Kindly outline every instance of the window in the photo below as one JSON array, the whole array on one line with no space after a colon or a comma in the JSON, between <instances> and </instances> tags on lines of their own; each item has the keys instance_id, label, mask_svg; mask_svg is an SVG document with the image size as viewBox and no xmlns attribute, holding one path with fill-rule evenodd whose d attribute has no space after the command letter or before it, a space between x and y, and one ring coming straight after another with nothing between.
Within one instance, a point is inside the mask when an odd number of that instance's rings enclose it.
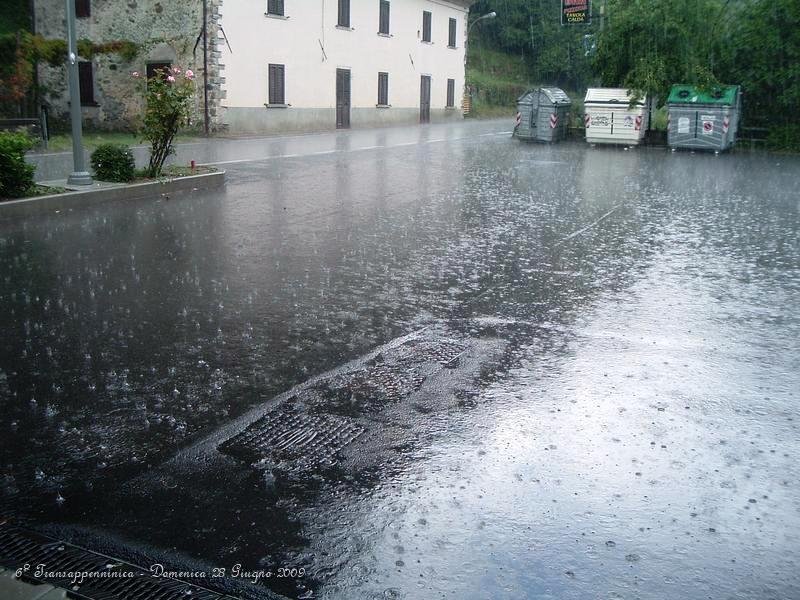
<instances>
[{"instance_id":1,"label":"window","mask_svg":"<svg viewBox=\"0 0 800 600\"><path fill-rule=\"evenodd\" d=\"M447 79L447 99L446 108L454 108L455 88L455 79Z\"/></svg>"},{"instance_id":2,"label":"window","mask_svg":"<svg viewBox=\"0 0 800 600\"><path fill-rule=\"evenodd\" d=\"M456 48L456 34L457 20L454 18L449 18L449 32L448 47L452 48Z\"/></svg>"},{"instance_id":3,"label":"window","mask_svg":"<svg viewBox=\"0 0 800 600\"><path fill-rule=\"evenodd\" d=\"M389 75L385 72L378 72L378 99L377 104L381 106L388 106L389 103L388 98L388 79Z\"/></svg>"},{"instance_id":4,"label":"window","mask_svg":"<svg viewBox=\"0 0 800 600\"><path fill-rule=\"evenodd\" d=\"M338 0L338 19L337 26L350 28L350 0Z\"/></svg>"},{"instance_id":5,"label":"window","mask_svg":"<svg viewBox=\"0 0 800 600\"><path fill-rule=\"evenodd\" d=\"M268 0L267 5L267 14L270 15L280 16L284 16L284 0Z\"/></svg>"},{"instance_id":6,"label":"window","mask_svg":"<svg viewBox=\"0 0 800 600\"><path fill-rule=\"evenodd\" d=\"M390 2L387 0L380 0L379 5L379 28L378 33L388 35L390 28Z\"/></svg>"},{"instance_id":7,"label":"window","mask_svg":"<svg viewBox=\"0 0 800 600\"><path fill-rule=\"evenodd\" d=\"M279 64L269 64L269 78L268 103L271 105L281 105L285 104L285 65Z\"/></svg>"},{"instance_id":8,"label":"window","mask_svg":"<svg viewBox=\"0 0 800 600\"><path fill-rule=\"evenodd\" d=\"M423 18L422 41L425 42L432 42L431 33L431 20L432 14L428 11L423 11Z\"/></svg>"},{"instance_id":9,"label":"window","mask_svg":"<svg viewBox=\"0 0 800 600\"><path fill-rule=\"evenodd\" d=\"M81 105L86 106L90 106L95 105L94 92L93 69L93 64L89 61L80 61L78 65L79 69L79 79L80 101Z\"/></svg>"},{"instance_id":10,"label":"window","mask_svg":"<svg viewBox=\"0 0 800 600\"><path fill-rule=\"evenodd\" d=\"M146 64L146 78L149 80L155 77L159 77L165 80L169 75L169 71L172 63L164 61L159 61L157 62L150 62Z\"/></svg>"},{"instance_id":11,"label":"window","mask_svg":"<svg viewBox=\"0 0 800 600\"><path fill-rule=\"evenodd\" d=\"M76 0L75 5L76 18L90 18L91 14L90 0Z\"/></svg>"}]
</instances>

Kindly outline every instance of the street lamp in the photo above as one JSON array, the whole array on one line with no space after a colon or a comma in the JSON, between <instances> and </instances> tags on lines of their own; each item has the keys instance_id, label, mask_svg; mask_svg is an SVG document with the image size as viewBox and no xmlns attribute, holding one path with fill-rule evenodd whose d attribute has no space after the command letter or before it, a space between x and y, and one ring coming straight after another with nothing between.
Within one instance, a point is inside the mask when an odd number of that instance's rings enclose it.
<instances>
[{"instance_id":1,"label":"street lamp","mask_svg":"<svg viewBox=\"0 0 800 600\"><path fill-rule=\"evenodd\" d=\"M75 0L65 0L68 46L68 57L67 64L70 99L70 110L72 130L73 154L74 169L67 179L67 183L73 185L89 185L93 183L91 175L86 169L82 144L82 132L79 75L77 46Z\"/></svg>"},{"instance_id":2,"label":"street lamp","mask_svg":"<svg viewBox=\"0 0 800 600\"><path fill-rule=\"evenodd\" d=\"M467 59L468 53L469 37L472 27L482 20L494 19L497 15L496 11L492 11L477 18L470 23L467 30L464 47L465 50L464 55L464 63L466 68ZM464 109L468 112L471 108L471 95L465 80L464 93L464 102L466 103L468 94L470 97L470 104L469 102L470 109Z\"/></svg>"},{"instance_id":3,"label":"street lamp","mask_svg":"<svg viewBox=\"0 0 800 600\"><path fill-rule=\"evenodd\" d=\"M467 38L469 38L469 34L473 26L478 22L485 19L494 19L497 15L496 11L492 11L475 19L468 27L467 34Z\"/></svg>"}]
</instances>

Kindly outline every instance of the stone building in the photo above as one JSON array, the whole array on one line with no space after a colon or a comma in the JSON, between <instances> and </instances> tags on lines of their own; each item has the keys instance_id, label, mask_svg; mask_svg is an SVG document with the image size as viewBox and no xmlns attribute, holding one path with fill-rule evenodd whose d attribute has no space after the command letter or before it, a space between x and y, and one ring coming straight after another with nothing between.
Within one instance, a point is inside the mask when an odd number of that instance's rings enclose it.
<instances>
[{"instance_id":1,"label":"stone building","mask_svg":"<svg viewBox=\"0 0 800 600\"><path fill-rule=\"evenodd\" d=\"M462 118L461 103L465 79L465 50L470 0L76 0L79 37L99 43L128 39L142 48L134 60L127 62L116 54L102 54L81 62L81 94L85 121L99 128L132 128L141 112L142 99L130 72L146 73L167 64L190 68L198 75L195 120L201 127L207 104L211 129L242 133L305 131ZM65 37L64 0L34 0L37 32L49 38ZM66 114L68 105L63 69L40 67L40 81L48 87L51 112ZM203 58L201 34L204 1L207 5L208 82L207 99L203 93Z\"/></svg>"},{"instance_id":2,"label":"stone building","mask_svg":"<svg viewBox=\"0 0 800 600\"><path fill-rule=\"evenodd\" d=\"M80 57L79 65L82 112L86 126L101 129L132 129L136 127L143 105L141 82L131 77L131 72L148 73L167 65L193 69L197 77L194 124L202 128L205 110L203 90L203 51L202 46L203 0L76 0L77 38L99 43L127 40L136 43L140 49L136 57L129 62L116 53L98 54L91 58ZM220 0L206 0L208 16L207 46L208 58L208 103L211 126L217 128L220 122L219 106L223 96L219 44L224 42L219 32ZM65 117L70 110L65 68L39 65L39 82L44 88L44 98L53 117ZM33 0L35 24L35 32L49 39L66 39L66 29L64 0Z\"/></svg>"}]
</instances>

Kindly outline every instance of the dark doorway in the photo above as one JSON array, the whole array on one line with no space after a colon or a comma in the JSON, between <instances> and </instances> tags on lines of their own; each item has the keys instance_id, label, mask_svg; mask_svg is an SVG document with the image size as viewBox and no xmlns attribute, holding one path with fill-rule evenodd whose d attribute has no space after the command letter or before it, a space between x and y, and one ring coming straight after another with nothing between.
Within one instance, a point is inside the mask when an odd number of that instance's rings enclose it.
<instances>
[{"instance_id":1,"label":"dark doorway","mask_svg":"<svg viewBox=\"0 0 800 600\"><path fill-rule=\"evenodd\" d=\"M420 100L420 123L430 123L430 118L431 76L421 75Z\"/></svg>"},{"instance_id":2,"label":"dark doorway","mask_svg":"<svg viewBox=\"0 0 800 600\"><path fill-rule=\"evenodd\" d=\"M351 81L351 74L349 69L337 69L336 74L336 125L337 129L350 128Z\"/></svg>"}]
</instances>

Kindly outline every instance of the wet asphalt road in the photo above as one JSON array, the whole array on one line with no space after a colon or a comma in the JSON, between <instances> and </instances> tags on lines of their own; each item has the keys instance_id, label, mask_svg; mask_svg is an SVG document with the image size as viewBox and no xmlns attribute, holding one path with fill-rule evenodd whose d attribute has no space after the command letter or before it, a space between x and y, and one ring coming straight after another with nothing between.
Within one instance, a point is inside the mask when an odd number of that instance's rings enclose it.
<instances>
[{"instance_id":1,"label":"wet asphalt road","mask_svg":"<svg viewBox=\"0 0 800 600\"><path fill-rule=\"evenodd\" d=\"M0 220L0 385L4 514L95 547L146 562L258 569L305 568L304 577L267 581L267 587L291 597L356 598L800 598L797 398L800 387L800 201L796 190L800 159L742 153L725 156L587 147L583 144L525 145L508 138L506 123L489 122L233 142L181 149L202 162L223 161L229 177L225 191L98 206L45 217ZM459 365L404 398L376 407L327 383L322 398L337 403L336 418L354 418L374 445L329 470L251 465L217 453L218 444L248 425L251 412L285 406L304 391L278 396L316 376L337 383L340 365L374 365L382 345L417 331L468 350ZM257 598L261 586L242 591Z\"/></svg>"}]
</instances>

